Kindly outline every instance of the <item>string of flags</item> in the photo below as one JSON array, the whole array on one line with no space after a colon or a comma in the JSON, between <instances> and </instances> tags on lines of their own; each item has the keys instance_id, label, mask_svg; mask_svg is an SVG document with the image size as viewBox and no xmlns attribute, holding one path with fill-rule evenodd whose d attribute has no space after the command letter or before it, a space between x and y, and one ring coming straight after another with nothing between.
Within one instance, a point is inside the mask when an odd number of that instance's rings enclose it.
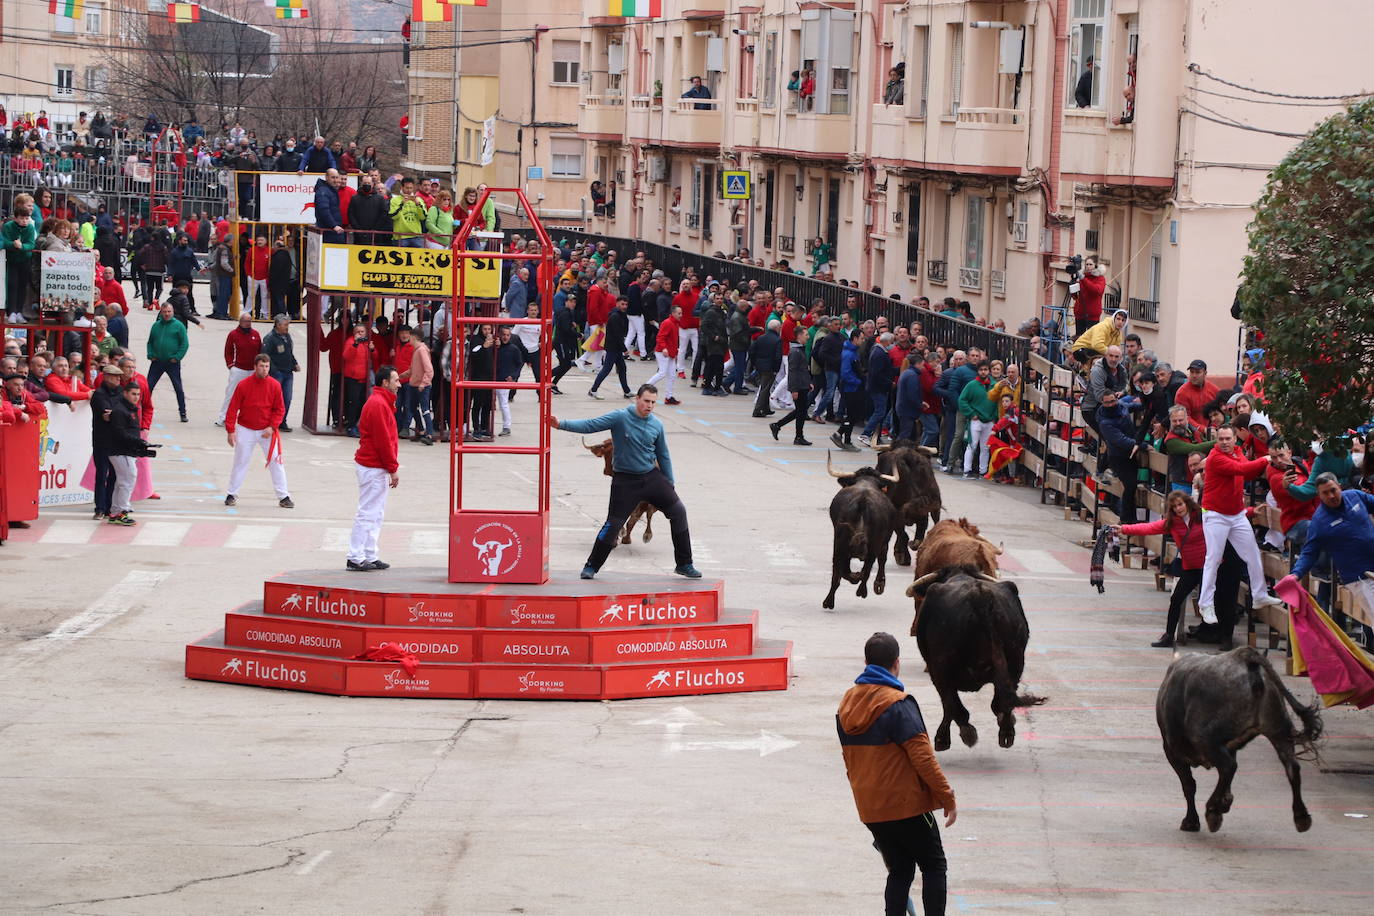
<instances>
[{"instance_id":1,"label":"string of flags","mask_svg":"<svg viewBox=\"0 0 1374 916\"><path fill-rule=\"evenodd\" d=\"M80 19L83 15L84 0L49 0L49 10L50 14L61 17L73 19Z\"/></svg>"},{"instance_id":2,"label":"string of flags","mask_svg":"<svg viewBox=\"0 0 1374 916\"><path fill-rule=\"evenodd\" d=\"M609 0L609 16L627 18L662 18L662 0Z\"/></svg>"},{"instance_id":3,"label":"string of flags","mask_svg":"<svg viewBox=\"0 0 1374 916\"><path fill-rule=\"evenodd\" d=\"M490 0L412 0L412 22L448 22L453 21L453 6L464 6L487 7Z\"/></svg>"},{"instance_id":4,"label":"string of flags","mask_svg":"<svg viewBox=\"0 0 1374 916\"><path fill-rule=\"evenodd\" d=\"M298 19L309 18L310 12L305 6L305 0L266 0L266 6L274 8L275 18L280 19Z\"/></svg>"}]
</instances>

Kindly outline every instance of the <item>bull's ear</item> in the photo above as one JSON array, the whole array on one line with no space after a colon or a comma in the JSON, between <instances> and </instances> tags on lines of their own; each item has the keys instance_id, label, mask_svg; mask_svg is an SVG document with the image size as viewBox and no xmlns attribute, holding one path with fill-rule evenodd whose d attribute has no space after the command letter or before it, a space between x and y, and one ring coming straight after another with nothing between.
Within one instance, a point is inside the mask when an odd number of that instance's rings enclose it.
<instances>
[{"instance_id":1,"label":"bull's ear","mask_svg":"<svg viewBox=\"0 0 1374 916\"><path fill-rule=\"evenodd\" d=\"M1008 579L1002 579L1000 580L1019 600L1019 590L1015 581Z\"/></svg>"},{"instance_id":2,"label":"bull's ear","mask_svg":"<svg viewBox=\"0 0 1374 916\"><path fill-rule=\"evenodd\" d=\"M857 479L856 475L848 475L836 478L841 487L848 487L853 485Z\"/></svg>"}]
</instances>

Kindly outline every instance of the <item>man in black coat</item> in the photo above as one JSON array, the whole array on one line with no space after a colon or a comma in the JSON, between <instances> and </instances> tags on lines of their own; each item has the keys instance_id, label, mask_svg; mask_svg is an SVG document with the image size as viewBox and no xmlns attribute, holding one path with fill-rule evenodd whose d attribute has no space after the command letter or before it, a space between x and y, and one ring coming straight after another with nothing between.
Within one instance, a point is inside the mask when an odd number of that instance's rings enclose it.
<instances>
[{"instance_id":1,"label":"man in black coat","mask_svg":"<svg viewBox=\"0 0 1374 916\"><path fill-rule=\"evenodd\" d=\"M607 317L603 344L604 356L603 364L588 393L593 399L604 399L598 393L598 389L603 380L615 369L625 397L629 398L633 396L627 381L625 356L626 352L626 340L629 330L628 308L629 304L628 299L623 295L617 298L615 306Z\"/></svg>"},{"instance_id":2,"label":"man in black coat","mask_svg":"<svg viewBox=\"0 0 1374 916\"><path fill-rule=\"evenodd\" d=\"M828 332L813 349L813 357L824 373L824 387L821 400L815 407L813 417L819 418L823 410L826 422L835 422L835 395L839 388L839 381L845 337L841 329L842 321L841 317L831 317Z\"/></svg>"},{"instance_id":3,"label":"man in black coat","mask_svg":"<svg viewBox=\"0 0 1374 916\"><path fill-rule=\"evenodd\" d=\"M111 458L116 440L111 420L121 394L124 376L117 366L109 365L102 372L101 383L91 394L92 443L95 478L94 494L95 508L93 518L97 520L108 517L110 513L115 481L115 473Z\"/></svg>"},{"instance_id":4,"label":"man in black coat","mask_svg":"<svg viewBox=\"0 0 1374 916\"><path fill-rule=\"evenodd\" d=\"M766 331L753 341L749 350L749 361L758 374L758 392L752 416L757 417L771 416L774 412L770 408L771 387L781 366L782 354L782 346L780 336L781 323L778 319L769 320Z\"/></svg>"},{"instance_id":5,"label":"man in black coat","mask_svg":"<svg viewBox=\"0 0 1374 916\"><path fill-rule=\"evenodd\" d=\"M387 211L387 200L378 193L369 179L365 178L360 182L357 192L352 198L348 206L347 222L352 232L352 244L371 245L384 245L390 242L391 221Z\"/></svg>"}]
</instances>

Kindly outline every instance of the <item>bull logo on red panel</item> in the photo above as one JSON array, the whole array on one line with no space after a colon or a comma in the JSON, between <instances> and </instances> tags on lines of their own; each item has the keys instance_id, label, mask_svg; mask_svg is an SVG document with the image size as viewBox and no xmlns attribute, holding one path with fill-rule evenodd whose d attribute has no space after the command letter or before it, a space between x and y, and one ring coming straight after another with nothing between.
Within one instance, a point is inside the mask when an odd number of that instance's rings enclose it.
<instances>
[{"instance_id":1,"label":"bull logo on red panel","mask_svg":"<svg viewBox=\"0 0 1374 916\"><path fill-rule=\"evenodd\" d=\"M477 559L482 575L486 577L496 577L510 572L521 560L523 553L521 538L513 528L501 522L490 522L477 527L472 539L472 546L477 552Z\"/></svg>"}]
</instances>

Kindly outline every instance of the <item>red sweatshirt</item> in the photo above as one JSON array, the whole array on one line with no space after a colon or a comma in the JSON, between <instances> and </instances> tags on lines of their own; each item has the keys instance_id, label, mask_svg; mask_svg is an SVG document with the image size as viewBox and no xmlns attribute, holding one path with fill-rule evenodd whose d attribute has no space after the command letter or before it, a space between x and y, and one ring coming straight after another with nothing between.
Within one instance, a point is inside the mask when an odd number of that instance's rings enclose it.
<instances>
[{"instance_id":1,"label":"red sweatshirt","mask_svg":"<svg viewBox=\"0 0 1374 916\"><path fill-rule=\"evenodd\" d=\"M329 370L331 374L341 374L343 370L343 346L351 336L346 339L344 330L342 326L338 326L322 337L318 345L320 352L327 353Z\"/></svg>"},{"instance_id":2,"label":"red sweatshirt","mask_svg":"<svg viewBox=\"0 0 1374 916\"><path fill-rule=\"evenodd\" d=\"M226 368L237 368L243 370L253 370L255 358L263 350L260 333L250 327L247 331L240 327L236 327L225 336L224 357Z\"/></svg>"},{"instance_id":3,"label":"red sweatshirt","mask_svg":"<svg viewBox=\"0 0 1374 916\"><path fill-rule=\"evenodd\" d=\"M759 303L750 308L748 315L748 323L751 329L751 338L756 338L763 333L766 327L765 323L769 314L770 310L766 305Z\"/></svg>"},{"instance_id":4,"label":"red sweatshirt","mask_svg":"<svg viewBox=\"0 0 1374 916\"><path fill-rule=\"evenodd\" d=\"M345 378L357 381L366 381L371 365L372 348L368 339L364 338L360 341L355 337L342 344L342 371Z\"/></svg>"},{"instance_id":5,"label":"red sweatshirt","mask_svg":"<svg viewBox=\"0 0 1374 916\"><path fill-rule=\"evenodd\" d=\"M267 281L269 272L269 263L272 252L271 248L266 246L259 247L255 244L247 253L248 271L249 277L255 280Z\"/></svg>"},{"instance_id":6,"label":"red sweatshirt","mask_svg":"<svg viewBox=\"0 0 1374 916\"><path fill-rule=\"evenodd\" d=\"M127 301L122 285L113 279L99 283L100 299L107 304L118 304L121 308L123 313L126 317L129 312Z\"/></svg>"},{"instance_id":7,"label":"red sweatshirt","mask_svg":"<svg viewBox=\"0 0 1374 916\"><path fill-rule=\"evenodd\" d=\"M598 286L594 285L589 289L587 296L587 322L589 326L605 325L611 310L615 307L615 297Z\"/></svg>"},{"instance_id":8,"label":"red sweatshirt","mask_svg":"<svg viewBox=\"0 0 1374 916\"><path fill-rule=\"evenodd\" d=\"M283 393L279 382L271 377L259 378L255 374L240 381L234 391L225 417L225 430L232 434L238 424L250 430L274 429L281 424L285 416Z\"/></svg>"},{"instance_id":9,"label":"red sweatshirt","mask_svg":"<svg viewBox=\"0 0 1374 916\"><path fill-rule=\"evenodd\" d=\"M1075 318L1095 322L1101 320L1103 300L1106 284L1106 277L1086 274L1079 280L1079 291L1076 297L1074 309Z\"/></svg>"},{"instance_id":10,"label":"red sweatshirt","mask_svg":"<svg viewBox=\"0 0 1374 916\"><path fill-rule=\"evenodd\" d=\"M44 385L47 390L67 397L73 400L88 400L92 393L90 388L77 376L69 375L65 380L53 373L49 373L44 380Z\"/></svg>"},{"instance_id":11,"label":"red sweatshirt","mask_svg":"<svg viewBox=\"0 0 1374 916\"><path fill-rule=\"evenodd\" d=\"M1271 464L1266 473L1270 489L1281 512L1280 531L1287 534L1298 522L1312 518L1319 502L1315 499L1299 500L1290 495L1288 488L1283 479L1286 469ZM1308 474L1299 469L1293 485L1300 486L1307 482Z\"/></svg>"},{"instance_id":12,"label":"red sweatshirt","mask_svg":"<svg viewBox=\"0 0 1374 916\"><path fill-rule=\"evenodd\" d=\"M671 359L676 359L678 353L679 339L679 325L675 319L669 316L660 326L656 337L655 352L665 352Z\"/></svg>"},{"instance_id":13,"label":"red sweatshirt","mask_svg":"<svg viewBox=\"0 0 1374 916\"><path fill-rule=\"evenodd\" d=\"M1171 511L1168 517L1146 523L1122 525L1121 532L1127 536L1148 536L1168 533L1178 547L1184 569L1193 570L1202 568L1205 562L1206 546L1201 517L1181 519Z\"/></svg>"},{"instance_id":14,"label":"red sweatshirt","mask_svg":"<svg viewBox=\"0 0 1374 916\"><path fill-rule=\"evenodd\" d=\"M1204 481L1202 507L1207 510L1230 516L1241 514L1245 509L1243 486L1246 481L1258 478L1269 465L1265 459L1246 460L1234 454L1228 456L1218 447L1210 452L1204 465Z\"/></svg>"},{"instance_id":15,"label":"red sweatshirt","mask_svg":"<svg viewBox=\"0 0 1374 916\"><path fill-rule=\"evenodd\" d=\"M1215 385L1206 381L1200 389L1190 382L1186 382L1176 390L1174 401L1176 405L1181 405L1187 408L1191 419L1196 423L1206 427L1207 419L1203 412L1204 407L1216 400L1219 391Z\"/></svg>"},{"instance_id":16,"label":"red sweatshirt","mask_svg":"<svg viewBox=\"0 0 1374 916\"><path fill-rule=\"evenodd\" d=\"M415 349L413 341L402 344L398 342L392 353L392 364L401 376L403 384L409 384L409 377L405 374L410 371Z\"/></svg>"},{"instance_id":17,"label":"red sweatshirt","mask_svg":"<svg viewBox=\"0 0 1374 916\"><path fill-rule=\"evenodd\" d=\"M379 468L391 473L396 473L398 469L398 435L395 417L395 394L381 387L375 387L363 408L358 425L360 443L354 457L355 462L366 467Z\"/></svg>"},{"instance_id":18,"label":"red sweatshirt","mask_svg":"<svg viewBox=\"0 0 1374 916\"><path fill-rule=\"evenodd\" d=\"M371 338L374 346L372 367L374 371L385 365L389 365L392 357L396 339L390 333L384 334L374 332Z\"/></svg>"},{"instance_id":19,"label":"red sweatshirt","mask_svg":"<svg viewBox=\"0 0 1374 916\"><path fill-rule=\"evenodd\" d=\"M700 298L700 287L693 286L686 292L679 292L672 298L672 305L682 307L681 329L698 329L700 324L700 319L693 314L695 308Z\"/></svg>"},{"instance_id":20,"label":"red sweatshirt","mask_svg":"<svg viewBox=\"0 0 1374 916\"><path fill-rule=\"evenodd\" d=\"M153 424L155 413L152 394L146 378L143 374L135 373L134 379L141 389L140 420L140 429L144 431L150 430Z\"/></svg>"}]
</instances>

